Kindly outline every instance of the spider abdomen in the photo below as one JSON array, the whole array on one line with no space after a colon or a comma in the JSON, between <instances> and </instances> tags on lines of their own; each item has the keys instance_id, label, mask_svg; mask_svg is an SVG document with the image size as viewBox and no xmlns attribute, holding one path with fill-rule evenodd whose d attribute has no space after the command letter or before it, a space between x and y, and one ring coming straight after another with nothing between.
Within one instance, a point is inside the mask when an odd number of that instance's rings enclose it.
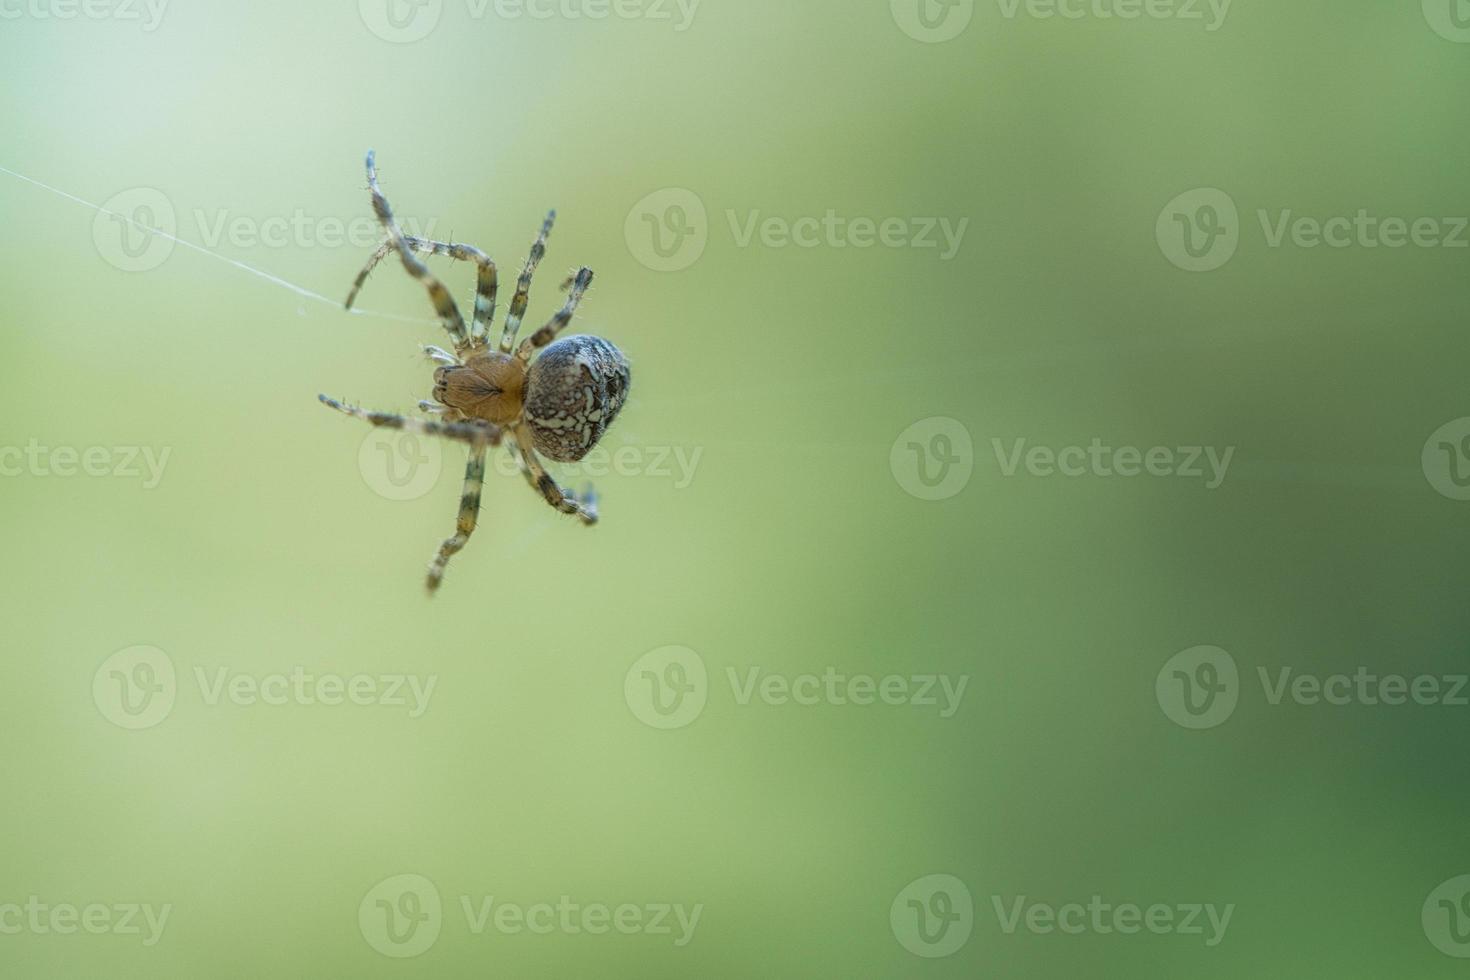
<instances>
[{"instance_id":1,"label":"spider abdomen","mask_svg":"<svg viewBox=\"0 0 1470 980\"><path fill-rule=\"evenodd\" d=\"M524 419L539 453L559 462L577 462L595 446L620 411L630 387L630 367L624 355L606 339L575 334L548 345L530 366L525 389Z\"/></svg>"}]
</instances>

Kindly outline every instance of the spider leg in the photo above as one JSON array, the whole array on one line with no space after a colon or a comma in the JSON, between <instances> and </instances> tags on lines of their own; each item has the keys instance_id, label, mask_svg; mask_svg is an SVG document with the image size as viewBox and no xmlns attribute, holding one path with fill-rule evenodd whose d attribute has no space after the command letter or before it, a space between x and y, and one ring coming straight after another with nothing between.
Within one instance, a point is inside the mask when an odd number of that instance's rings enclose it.
<instances>
[{"instance_id":1,"label":"spider leg","mask_svg":"<svg viewBox=\"0 0 1470 980\"><path fill-rule=\"evenodd\" d=\"M424 435L437 436L466 443L472 446L496 446L501 443L503 436L502 430L492 424L481 422L441 422L412 418L390 413L373 412L345 404L323 394L318 397L322 403L345 414L362 419L377 427L402 430Z\"/></svg>"},{"instance_id":2,"label":"spider leg","mask_svg":"<svg viewBox=\"0 0 1470 980\"><path fill-rule=\"evenodd\" d=\"M445 366L455 366L461 363L459 359L454 355L434 345L424 345L422 349L425 355L431 360L438 364Z\"/></svg>"},{"instance_id":3,"label":"spider leg","mask_svg":"<svg viewBox=\"0 0 1470 980\"><path fill-rule=\"evenodd\" d=\"M370 257L357 276L344 303L344 309L351 310L357 297L369 276L378 263L390 252L394 250L395 246L391 238L381 243Z\"/></svg>"},{"instance_id":4,"label":"spider leg","mask_svg":"<svg viewBox=\"0 0 1470 980\"><path fill-rule=\"evenodd\" d=\"M521 344L517 350L516 355L523 362L528 360L534 350L547 346L570 322L583 296L590 285L594 275L590 268L582 267L572 280L569 294L561 310L550 320Z\"/></svg>"},{"instance_id":5,"label":"spider leg","mask_svg":"<svg viewBox=\"0 0 1470 980\"><path fill-rule=\"evenodd\" d=\"M556 211L549 212L526 260L525 266L517 281L517 287L503 328L500 346L502 352L509 353L512 348L527 306L531 281L538 265L545 253L546 242L555 220Z\"/></svg>"},{"instance_id":6,"label":"spider leg","mask_svg":"<svg viewBox=\"0 0 1470 980\"><path fill-rule=\"evenodd\" d=\"M470 451L456 525L455 533L443 542L428 569L426 585L431 595L437 590L441 583L450 559L464 548L477 526L485 468L486 445L482 443L473 446Z\"/></svg>"},{"instance_id":7,"label":"spider leg","mask_svg":"<svg viewBox=\"0 0 1470 980\"><path fill-rule=\"evenodd\" d=\"M595 524L598 519L597 502L595 494L589 486L581 497L561 488L547 472L537 456L529 431L523 426L517 426L512 429L515 441L514 445L523 472L529 485L534 489L554 508L563 513L576 515L588 526Z\"/></svg>"},{"instance_id":8,"label":"spider leg","mask_svg":"<svg viewBox=\"0 0 1470 980\"><path fill-rule=\"evenodd\" d=\"M472 339L484 340L494 319L498 288L498 272L494 261L479 249L469 245L458 243L446 243L405 235L402 240L414 251L432 255L445 256L456 260L473 262L478 266L476 299L470 335ZM390 238L380 244L358 275L344 304L346 309L351 309L361 289L374 268L396 246Z\"/></svg>"},{"instance_id":9,"label":"spider leg","mask_svg":"<svg viewBox=\"0 0 1470 980\"><path fill-rule=\"evenodd\" d=\"M375 213L382 224L391 242L397 249L406 271L425 286L442 324L453 340L457 350L469 346L463 318L447 289L414 254L393 216L391 209L378 184L374 153L369 151L366 158L366 170Z\"/></svg>"}]
</instances>

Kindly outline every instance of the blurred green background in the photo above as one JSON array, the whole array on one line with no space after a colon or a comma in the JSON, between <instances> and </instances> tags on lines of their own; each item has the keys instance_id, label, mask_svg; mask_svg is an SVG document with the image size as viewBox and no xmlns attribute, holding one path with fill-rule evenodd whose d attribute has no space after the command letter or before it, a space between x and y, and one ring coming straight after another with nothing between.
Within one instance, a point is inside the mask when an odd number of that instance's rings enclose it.
<instances>
[{"instance_id":1,"label":"blurred green background","mask_svg":"<svg viewBox=\"0 0 1470 980\"><path fill-rule=\"evenodd\" d=\"M327 298L311 298L0 172L0 542L7 629L0 665L0 975L7 977L1073 977L1457 977L1469 952L1434 891L1470 869L1463 750L1470 706L1270 703L1256 672L1437 675L1466 671L1468 507L1458 479L1470 444L1465 233L1470 35L1464 3L1066 4L1067 17L1027 4L621 0L250 3L7 0L0 8L0 165ZM351 317L335 306L376 240L360 162L372 146L399 214L490 252L511 281L546 207L560 209L527 327L551 315L563 273L584 262L599 273L576 327L614 340L634 362L633 398L605 441L602 525L590 531L552 512L503 467L489 477L480 529L431 602L422 569L453 525L464 451L379 437L316 404L317 392L404 412L430 391L419 343L444 343L420 288L385 263ZM1219 488L1189 477L1005 474L1011 446L1088 446L1235 448ZM995 908L1092 901L1234 907L1225 935L1007 930ZM957 707L744 696L750 672L965 680ZM641 919L626 932L475 926L484 903L701 908L687 943ZM1225 649L1239 670L1224 723L1194 731L1170 720L1170 657L1206 643ZM1438 245L1310 247L1268 235L1285 211L1319 220L1370 214L1441 221ZM1186 271L1169 228L1221 229L1204 271ZM364 686L366 705L284 686L296 670ZM162 935L130 932L113 905L169 907ZM422 712L383 701L403 675L435 686ZM473 274L435 260L467 311Z\"/></svg>"}]
</instances>

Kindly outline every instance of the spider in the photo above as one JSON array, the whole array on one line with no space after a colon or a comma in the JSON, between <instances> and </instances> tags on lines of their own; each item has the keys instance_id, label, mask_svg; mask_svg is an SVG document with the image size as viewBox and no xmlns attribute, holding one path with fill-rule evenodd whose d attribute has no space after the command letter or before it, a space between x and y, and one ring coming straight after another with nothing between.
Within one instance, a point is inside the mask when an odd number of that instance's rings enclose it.
<instances>
[{"instance_id":1,"label":"spider","mask_svg":"<svg viewBox=\"0 0 1470 980\"><path fill-rule=\"evenodd\" d=\"M443 542L428 569L426 586L432 595L440 585L450 559L466 545L477 524L487 451L505 442L529 484L555 509L593 526L598 518L596 498L589 486L580 496L562 488L547 472L537 454L559 462L578 462L596 445L620 411L630 388L630 367L624 355L610 342L594 336L574 335L555 339L571 320L594 275L583 266L561 286L568 294L562 309L517 347L514 343L527 306L531 282L556 216L548 213L521 272L497 346L490 346L489 330L494 321L498 284L496 264L482 251L469 245L437 242L403 235L378 184L374 153L369 150L365 165L374 211L388 235L358 275L344 305L349 310L372 270L388 253L396 250L406 271L425 286L440 321L454 343L453 353L428 344L422 349L435 364L433 400L420 401L419 408L439 418L435 421L365 410L319 394L321 403L373 425L467 443L469 454L455 533ZM468 331L452 296L414 251L476 263L478 270L473 319Z\"/></svg>"}]
</instances>

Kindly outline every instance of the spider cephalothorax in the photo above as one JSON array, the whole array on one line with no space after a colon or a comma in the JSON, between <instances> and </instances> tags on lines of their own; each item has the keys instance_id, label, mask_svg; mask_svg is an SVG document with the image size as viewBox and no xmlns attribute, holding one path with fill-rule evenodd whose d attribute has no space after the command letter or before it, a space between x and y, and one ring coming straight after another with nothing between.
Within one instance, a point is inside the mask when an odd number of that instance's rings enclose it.
<instances>
[{"instance_id":1,"label":"spider cephalothorax","mask_svg":"<svg viewBox=\"0 0 1470 980\"><path fill-rule=\"evenodd\" d=\"M442 365L434 371L434 400L464 416L503 426L519 423L529 428L536 451L557 462L578 462L596 445L621 408L629 386L629 366L619 350L608 341L592 336L573 335L551 343L528 367L519 358L498 351L478 350L459 363Z\"/></svg>"},{"instance_id":2,"label":"spider cephalothorax","mask_svg":"<svg viewBox=\"0 0 1470 980\"><path fill-rule=\"evenodd\" d=\"M349 308L375 265L395 249L407 271L425 285L440 320L454 343L454 353L429 345L423 349L435 363L433 400L420 402L420 408L439 417L439 422L366 411L320 395L324 404L378 425L463 441L471 447L455 535L445 541L430 566L427 583L431 592L439 586L449 559L463 547L476 526L487 449L506 441L530 484L555 508L592 524L597 521L596 500L589 487L580 497L559 487L538 460L538 453L558 462L578 462L595 446L620 411L629 390L631 369L617 347L598 337L575 335L556 340L571 319L594 274L585 266L563 284L569 295L559 313L517 347L514 343L528 302L530 286L556 215L549 213L522 270L497 346L490 345L489 326L493 324L499 278L494 262L477 248L404 236L378 186L373 153L367 155L367 174L375 211L388 236L359 274L345 304ZM418 251L477 263L478 277L473 319L469 331L449 292L413 252Z\"/></svg>"}]
</instances>

